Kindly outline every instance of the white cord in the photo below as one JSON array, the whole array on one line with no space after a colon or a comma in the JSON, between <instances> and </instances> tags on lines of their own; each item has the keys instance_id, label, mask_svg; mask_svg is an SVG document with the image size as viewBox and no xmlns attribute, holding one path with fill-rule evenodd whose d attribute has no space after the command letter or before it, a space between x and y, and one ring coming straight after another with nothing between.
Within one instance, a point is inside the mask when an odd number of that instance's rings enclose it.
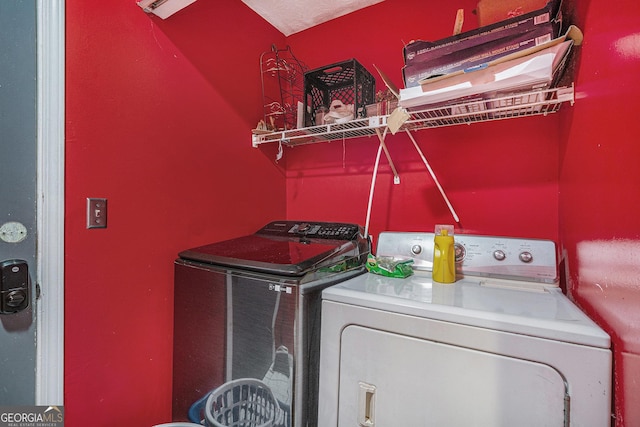
<instances>
[{"instance_id":1,"label":"white cord","mask_svg":"<svg viewBox=\"0 0 640 427\"><path fill-rule=\"evenodd\" d=\"M383 144L379 144L379 146L377 154L373 172L369 198L367 212L364 234L365 239L369 237L369 233L368 232L369 228L373 197L380 159L383 147Z\"/></svg>"}]
</instances>

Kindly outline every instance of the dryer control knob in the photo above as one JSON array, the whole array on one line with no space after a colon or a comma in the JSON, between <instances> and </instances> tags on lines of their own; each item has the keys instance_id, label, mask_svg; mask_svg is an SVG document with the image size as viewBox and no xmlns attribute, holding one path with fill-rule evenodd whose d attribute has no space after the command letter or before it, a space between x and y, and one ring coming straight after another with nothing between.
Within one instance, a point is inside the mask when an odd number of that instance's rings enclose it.
<instances>
[{"instance_id":1,"label":"dryer control knob","mask_svg":"<svg viewBox=\"0 0 640 427\"><path fill-rule=\"evenodd\" d=\"M532 262L533 258L533 256L530 252L526 251L525 252L521 252L519 255L519 258L522 262L527 263L528 263Z\"/></svg>"},{"instance_id":2,"label":"dryer control knob","mask_svg":"<svg viewBox=\"0 0 640 427\"><path fill-rule=\"evenodd\" d=\"M455 260L456 262L460 262L464 260L466 256L466 251L465 247L461 244L456 242L454 246L455 250Z\"/></svg>"},{"instance_id":3,"label":"dryer control knob","mask_svg":"<svg viewBox=\"0 0 640 427\"><path fill-rule=\"evenodd\" d=\"M495 250L493 253L494 258L499 261L503 261L506 257L506 255L504 251L500 250Z\"/></svg>"}]
</instances>

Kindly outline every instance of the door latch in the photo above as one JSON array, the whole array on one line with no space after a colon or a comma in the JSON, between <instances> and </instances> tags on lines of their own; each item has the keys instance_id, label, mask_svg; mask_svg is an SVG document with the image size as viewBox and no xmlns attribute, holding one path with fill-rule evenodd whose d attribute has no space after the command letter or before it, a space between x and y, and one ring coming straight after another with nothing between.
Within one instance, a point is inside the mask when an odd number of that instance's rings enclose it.
<instances>
[{"instance_id":1,"label":"door latch","mask_svg":"<svg viewBox=\"0 0 640 427\"><path fill-rule=\"evenodd\" d=\"M2 261L0 264L0 314L11 314L16 313L25 309L29 306L30 300L30 279L27 261L16 259Z\"/></svg>"}]
</instances>

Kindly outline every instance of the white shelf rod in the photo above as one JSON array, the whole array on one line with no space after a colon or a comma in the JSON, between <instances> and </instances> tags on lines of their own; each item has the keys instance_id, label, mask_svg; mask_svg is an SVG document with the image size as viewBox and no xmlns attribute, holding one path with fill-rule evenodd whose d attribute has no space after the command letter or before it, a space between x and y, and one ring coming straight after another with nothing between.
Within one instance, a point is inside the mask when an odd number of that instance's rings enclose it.
<instances>
[{"instance_id":1,"label":"white shelf rod","mask_svg":"<svg viewBox=\"0 0 640 427\"><path fill-rule=\"evenodd\" d=\"M422 160L429 172L438 189L446 204L456 223L461 223L458 216L448 198L444 190L440 184L428 161L419 147L413 136L409 130L406 130L406 132L420 156Z\"/></svg>"}]
</instances>

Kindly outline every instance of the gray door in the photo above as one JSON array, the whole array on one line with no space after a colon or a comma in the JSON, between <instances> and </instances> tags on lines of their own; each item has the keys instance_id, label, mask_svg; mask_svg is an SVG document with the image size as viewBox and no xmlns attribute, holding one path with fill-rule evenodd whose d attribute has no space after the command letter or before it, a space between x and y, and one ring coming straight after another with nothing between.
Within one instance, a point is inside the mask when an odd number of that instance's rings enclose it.
<instances>
[{"instance_id":1,"label":"gray door","mask_svg":"<svg viewBox=\"0 0 640 427\"><path fill-rule=\"evenodd\" d=\"M36 250L37 120L36 7L36 0L1 0L0 5L0 263L2 267L2 303L0 311L0 405L33 405L35 401L36 340L35 335L35 288L36 266ZM20 285L22 273L27 273L28 293L22 294L16 291ZM26 295L28 305L24 310L20 302L21 295Z\"/></svg>"}]
</instances>

